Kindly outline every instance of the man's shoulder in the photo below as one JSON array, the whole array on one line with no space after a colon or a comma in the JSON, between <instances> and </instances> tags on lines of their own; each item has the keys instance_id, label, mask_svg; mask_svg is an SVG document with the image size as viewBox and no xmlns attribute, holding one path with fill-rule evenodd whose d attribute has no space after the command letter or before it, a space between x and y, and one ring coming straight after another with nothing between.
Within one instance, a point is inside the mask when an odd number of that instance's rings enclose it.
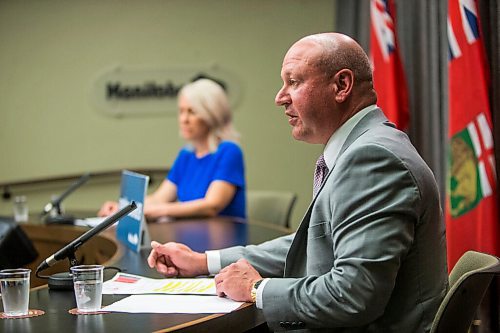
<instances>
[{"instance_id":1,"label":"man's shoulder","mask_svg":"<svg viewBox=\"0 0 500 333\"><path fill-rule=\"evenodd\" d=\"M370 149L376 147L385 148L390 153L397 155L404 152L412 154L418 154L407 135L403 132L395 128L388 125L388 123L382 123L368 128L351 141L348 148L350 150L360 150Z\"/></svg>"},{"instance_id":2,"label":"man's shoulder","mask_svg":"<svg viewBox=\"0 0 500 333\"><path fill-rule=\"evenodd\" d=\"M377 163L383 160L386 165L394 163L414 173L420 174L425 173L433 176L429 167L412 144L406 133L398 130L385 124L379 124L368 129L351 141L350 145L344 150L339 158L339 163L347 162L347 166L352 165L352 160Z\"/></svg>"}]
</instances>

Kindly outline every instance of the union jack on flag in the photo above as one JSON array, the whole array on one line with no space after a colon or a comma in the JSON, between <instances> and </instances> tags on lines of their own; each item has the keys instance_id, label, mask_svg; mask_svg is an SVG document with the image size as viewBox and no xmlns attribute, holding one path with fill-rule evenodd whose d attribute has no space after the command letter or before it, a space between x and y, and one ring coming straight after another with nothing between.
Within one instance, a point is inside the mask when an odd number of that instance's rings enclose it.
<instances>
[{"instance_id":1,"label":"union jack on flag","mask_svg":"<svg viewBox=\"0 0 500 333\"><path fill-rule=\"evenodd\" d=\"M476 41L479 37L479 33L478 16L477 8L474 0L460 0L459 3L460 7L460 12L465 35L469 44L471 44Z\"/></svg>"},{"instance_id":2,"label":"union jack on flag","mask_svg":"<svg viewBox=\"0 0 500 333\"><path fill-rule=\"evenodd\" d=\"M370 54L374 70L373 76L375 89L377 93L377 104L383 111L389 120L394 123L400 129L407 129L409 118L408 102L406 84L402 64L398 52L398 47L396 29L396 12L394 4L394 0L371 0L370 7L371 22L370 41Z\"/></svg>"},{"instance_id":3,"label":"union jack on flag","mask_svg":"<svg viewBox=\"0 0 500 333\"><path fill-rule=\"evenodd\" d=\"M459 7L463 31L466 38L468 45L473 43L480 38L479 29L479 25L477 8L475 4L474 0L459 0ZM451 24L448 17L447 25L448 33L449 60L460 57L462 53Z\"/></svg>"},{"instance_id":4,"label":"union jack on flag","mask_svg":"<svg viewBox=\"0 0 500 333\"><path fill-rule=\"evenodd\" d=\"M394 23L388 4L388 0L373 0L371 8L371 13L372 23L376 37L384 59L385 61L389 61L389 56L395 49L395 40Z\"/></svg>"}]
</instances>

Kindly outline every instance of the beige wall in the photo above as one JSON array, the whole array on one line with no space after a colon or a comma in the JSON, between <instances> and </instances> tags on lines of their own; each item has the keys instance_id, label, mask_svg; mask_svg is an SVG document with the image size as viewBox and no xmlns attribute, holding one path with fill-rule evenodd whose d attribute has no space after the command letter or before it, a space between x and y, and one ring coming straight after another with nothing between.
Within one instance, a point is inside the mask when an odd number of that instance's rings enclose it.
<instances>
[{"instance_id":1,"label":"beige wall","mask_svg":"<svg viewBox=\"0 0 500 333\"><path fill-rule=\"evenodd\" d=\"M236 128L242 133L242 144L245 154L249 189L278 189L295 191L300 197L292 220L295 226L309 203L314 162L321 146L311 146L293 140L283 110L274 106L274 96L280 86L279 72L283 55L292 43L306 34L332 30L334 13L333 0L302 0L206 1L202 0L114 1L90 0L72 1L36 0L12 1L2 0L0 7L0 182L113 169L170 166L182 143L178 136L176 118L171 116L116 118L105 116L91 105L89 94L94 80L104 71L116 65L168 68L173 66L219 64L236 75L241 82L242 98L234 111ZM95 207L105 194L95 193L75 205ZM10 210L10 202L1 201L0 213ZM37 203L31 207L35 212L41 209Z\"/></svg>"}]
</instances>

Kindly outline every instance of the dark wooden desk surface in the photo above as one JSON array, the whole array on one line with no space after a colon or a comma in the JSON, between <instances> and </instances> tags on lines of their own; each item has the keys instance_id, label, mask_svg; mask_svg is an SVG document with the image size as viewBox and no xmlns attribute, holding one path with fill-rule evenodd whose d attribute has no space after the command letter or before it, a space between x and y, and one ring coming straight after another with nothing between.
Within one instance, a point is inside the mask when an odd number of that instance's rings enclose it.
<instances>
[{"instance_id":1,"label":"dark wooden desk surface","mask_svg":"<svg viewBox=\"0 0 500 333\"><path fill-rule=\"evenodd\" d=\"M246 304L238 310L228 314L146 314L112 313L96 315L71 315L67 311L76 307L73 291L53 291L43 286L33 289L30 293L30 308L45 310L44 315L27 319L0 319L0 332L172 332L237 332L267 330L262 313L252 304ZM206 220L182 220L165 223L154 223L148 225L151 238L160 242L173 241L182 242L199 251L238 245L255 244L286 234L289 230L260 223L245 223L225 218L214 218ZM155 277L161 277L158 273L147 266L146 261L148 249L138 253L124 248L123 255L109 265L117 266L129 273ZM108 305L124 297L116 295L103 295L103 305ZM114 274L110 272L105 278L109 278Z\"/></svg>"}]
</instances>

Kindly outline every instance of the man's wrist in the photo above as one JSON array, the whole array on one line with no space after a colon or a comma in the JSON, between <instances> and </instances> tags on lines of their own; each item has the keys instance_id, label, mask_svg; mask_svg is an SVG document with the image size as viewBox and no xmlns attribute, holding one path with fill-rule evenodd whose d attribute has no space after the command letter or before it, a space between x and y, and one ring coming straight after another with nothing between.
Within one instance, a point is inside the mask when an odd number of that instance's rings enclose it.
<instances>
[{"instance_id":1,"label":"man's wrist","mask_svg":"<svg viewBox=\"0 0 500 333\"><path fill-rule=\"evenodd\" d=\"M210 251L205 251L208 274L213 275L218 274L221 269L220 254L218 250L214 250Z\"/></svg>"},{"instance_id":2,"label":"man's wrist","mask_svg":"<svg viewBox=\"0 0 500 333\"><path fill-rule=\"evenodd\" d=\"M254 303L256 303L257 295L257 290L259 286L262 282L265 279L261 279L255 282L254 282L252 286L250 296L251 294L251 301Z\"/></svg>"},{"instance_id":3,"label":"man's wrist","mask_svg":"<svg viewBox=\"0 0 500 333\"><path fill-rule=\"evenodd\" d=\"M199 264L198 268L199 266L201 270L201 275L208 275L209 273L207 258L207 257L206 253L198 253L200 254Z\"/></svg>"}]
</instances>

